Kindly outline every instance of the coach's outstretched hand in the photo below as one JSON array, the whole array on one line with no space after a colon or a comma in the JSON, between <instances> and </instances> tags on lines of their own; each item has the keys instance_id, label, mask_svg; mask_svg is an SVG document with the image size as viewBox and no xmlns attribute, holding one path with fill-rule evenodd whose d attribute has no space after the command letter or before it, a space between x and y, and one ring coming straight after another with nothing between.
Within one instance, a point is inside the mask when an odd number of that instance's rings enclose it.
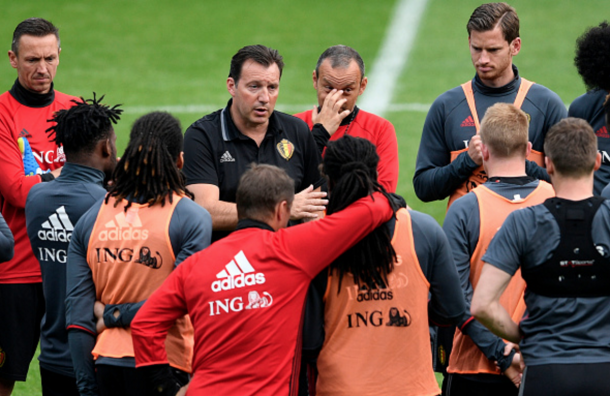
<instances>
[{"instance_id":1,"label":"coach's outstretched hand","mask_svg":"<svg viewBox=\"0 0 610 396\"><path fill-rule=\"evenodd\" d=\"M291 209L291 220L310 220L315 219L321 216L319 212L323 212L328 202L325 198L327 194L326 192L318 191L314 191L313 185L311 185L297 194L295 194L294 200Z\"/></svg>"}]
</instances>

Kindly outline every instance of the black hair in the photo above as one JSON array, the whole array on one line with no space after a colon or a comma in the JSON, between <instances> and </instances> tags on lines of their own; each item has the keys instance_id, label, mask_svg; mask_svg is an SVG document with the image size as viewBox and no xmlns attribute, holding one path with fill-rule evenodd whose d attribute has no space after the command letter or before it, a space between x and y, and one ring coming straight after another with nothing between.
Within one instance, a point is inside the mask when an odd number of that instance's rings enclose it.
<instances>
[{"instance_id":1,"label":"black hair","mask_svg":"<svg viewBox=\"0 0 610 396\"><path fill-rule=\"evenodd\" d=\"M51 22L41 18L29 18L18 24L14 31L11 49L17 56L18 54L20 37L24 35L29 35L37 37L44 37L51 34L55 35L57 39L58 47L59 49L60 45L59 29L51 23Z\"/></svg>"},{"instance_id":2,"label":"black hair","mask_svg":"<svg viewBox=\"0 0 610 396\"><path fill-rule=\"evenodd\" d=\"M377 177L377 168L379 157L373 144L365 139L346 136L328 143L323 164L323 172L328 177L330 194L327 209L327 214L338 212L357 200L378 191L385 195L392 202L389 195L379 183ZM332 263L330 268L339 272L339 291L343 276L347 273L352 273L355 282L360 288L364 284L370 289L388 287L387 275L393 270L396 253L391 243L391 236L387 226L383 225L376 229Z\"/></svg>"},{"instance_id":3,"label":"black hair","mask_svg":"<svg viewBox=\"0 0 610 396\"><path fill-rule=\"evenodd\" d=\"M70 108L57 111L48 122L54 122L55 124L46 130L51 140L55 142L58 146L63 145L64 152L68 158L82 154L89 154L93 152L98 142L101 140L109 138L112 130L113 130L112 123L116 124L123 110L118 108L120 104L110 107L100 103L104 98L104 94L97 100L95 91L92 99L71 100L75 105Z\"/></svg>"},{"instance_id":4,"label":"black hair","mask_svg":"<svg viewBox=\"0 0 610 396\"><path fill-rule=\"evenodd\" d=\"M361 75L360 78L363 79L365 74L365 65L363 60L359 53L351 47L343 45L335 45L325 50L318 59L315 70L317 76L319 76L319 69L324 60L330 59L332 69L340 67L345 68L349 67L352 60L356 62L360 70Z\"/></svg>"},{"instance_id":5,"label":"black hair","mask_svg":"<svg viewBox=\"0 0 610 396\"><path fill-rule=\"evenodd\" d=\"M229 77L233 78L236 85L237 85L241 75L243 65L246 61L251 60L266 67L270 67L273 63L277 64L280 74L280 78L281 78L284 65L283 58L277 50L258 44L260 45L252 45L241 48L232 58L230 68Z\"/></svg>"},{"instance_id":6,"label":"black hair","mask_svg":"<svg viewBox=\"0 0 610 396\"><path fill-rule=\"evenodd\" d=\"M152 112L141 117L135 121L130 134L130 141L113 174L113 181L106 199L106 204L111 196L116 198L118 204L120 200L124 199L128 201L125 211L131 206L132 202L141 203L146 203L151 206L159 203L163 206L167 197L172 202L173 194L184 195L193 198L192 194L186 190L184 178L176 163L182 151L183 139L180 122L170 114L165 112Z\"/></svg>"},{"instance_id":7,"label":"black hair","mask_svg":"<svg viewBox=\"0 0 610 396\"><path fill-rule=\"evenodd\" d=\"M576 51L574 63L585 84L588 89L600 88L606 91L610 91L610 27L605 20L599 26L590 28L577 39L576 44Z\"/></svg>"}]
</instances>

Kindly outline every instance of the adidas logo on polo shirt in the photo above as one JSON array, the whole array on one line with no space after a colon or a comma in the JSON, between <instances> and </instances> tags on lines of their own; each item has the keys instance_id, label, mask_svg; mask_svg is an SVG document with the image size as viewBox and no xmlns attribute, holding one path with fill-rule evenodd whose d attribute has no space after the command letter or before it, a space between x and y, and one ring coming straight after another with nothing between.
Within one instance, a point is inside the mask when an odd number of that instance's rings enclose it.
<instances>
[{"instance_id":1,"label":"adidas logo on polo shirt","mask_svg":"<svg viewBox=\"0 0 610 396\"><path fill-rule=\"evenodd\" d=\"M243 252L244 251L240 251L231 262L227 264L223 270L219 272L216 276L219 280L212 282L212 291L217 292L235 289L258 284L264 284L266 280L263 273L255 273L255 270L250 263Z\"/></svg>"},{"instance_id":2,"label":"adidas logo on polo shirt","mask_svg":"<svg viewBox=\"0 0 610 396\"><path fill-rule=\"evenodd\" d=\"M43 241L69 242L74 228L65 210L65 206L61 206L41 225L42 229L38 231L38 238Z\"/></svg>"},{"instance_id":3,"label":"adidas logo on polo shirt","mask_svg":"<svg viewBox=\"0 0 610 396\"><path fill-rule=\"evenodd\" d=\"M127 212L121 211L115 217L115 219L105 224L106 229L100 232L99 236L99 240L103 241L134 240L146 240L148 237L148 229L141 229L142 225L141 221L139 217L137 208L129 208Z\"/></svg>"},{"instance_id":4,"label":"adidas logo on polo shirt","mask_svg":"<svg viewBox=\"0 0 610 396\"><path fill-rule=\"evenodd\" d=\"M220 163L229 162L235 162L235 160L229 152L230 151L225 151L225 153L221 156L220 161Z\"/></svg>"}]
</instances>

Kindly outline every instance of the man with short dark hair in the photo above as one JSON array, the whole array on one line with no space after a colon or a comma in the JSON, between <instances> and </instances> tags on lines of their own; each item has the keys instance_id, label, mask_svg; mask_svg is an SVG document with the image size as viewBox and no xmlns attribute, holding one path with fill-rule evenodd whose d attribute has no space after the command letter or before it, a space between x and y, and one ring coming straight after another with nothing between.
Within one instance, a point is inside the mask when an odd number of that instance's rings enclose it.
<instances>
[{"instance_id":1,"label":"man with short dark hair","mask_svg":"<svg viewBox=\"0 0 610 396\"><path fill-rule=\"evenodd\" d=\"M606 22L602 22L598 26L590 28L577 39L574 63L586 86L589 91L574 100L569 106L568 116L585 119L593 128L598 139L598 149L602 155L601 167L594 173L594 194L599 195L606 185L610 184L610 136L604 114L603 106L607 96L610 92L610 25Z\"/></svg>"},{"instance_id":2,"label":"man with short dark hair","mask_svg":"<svg viewBox=\"0 0 610 396\"><path fill-rule=\"evenodd\" d=\"M242 176L236 195L239 220L237 231L184 261L142 307L132 323L132 330L137 366L156 373L152 377L160 379L157 387L166 391L162 394L173 395L179 388L163 370L167 360L163 345L168 329L177 317L189 313L195 332L195 347L192 379L189 385L189 394L239 395L277 395L296 394L300 359L299 335L305 298L310 281L328 264L374 229L389 219L394 211L383 193L373 192L343 210L319 220L285 229L289 219L294 195L293 182L286 172L273 165L255 165ZM317 246L316 254L312 254L311 246Z\"/></svg>"},{"instance_id":3,"label":"man with short dark hair","mask_svg":"<svg viewBox=\"0 0 610 396\"><path fill-rule=\"evenodd\" d=\"M56 144L64 148L66 163L60 176L48 183L40 183L32 187L27 199L25 209L28 235L34 252L40 264L46 309L41 326L41 352L39 358L43 396L79 395L68 343L65 316L66 276L66 263L68 247L74 226L85 212L97 201L105 195L104 181L110 178L116 165L116 135L112 126L120 117L122 110L101 104L102 97L98 100L94 95L94 99L75 101L75 106L57 112L52 119L56 124L48 130Z\"/></svg>"},{"instance_id":4,"label":"man with short dark hair","mask_svg":"<svg viewBox=\"0 0 610 396\"><path fill-rule=\"evenodd\" d=\"M58 29L50 22L40 18L30 18L20 23L14 31L11 49L8 53L11 66L17 70L18 77L11 89L0 96L0 174L0 193L2 197L2 213L12 231L15 241L15 254L13 259L0 265L0 346L3 363L0 367L0 395L10 395L15 381L25 381L30 362L35 352L39 337L40 323L44 308L40 266L32 251L26 230L24 209L28 192L34 185L43 181L49 181L58 176L65 159L62 147L49 141L45 132L51 124L47 120L51 119L55 112L73 106L72 100L77 98L54 90L53 82L59 62L60 48ZM24 169L24 155L29 154L28 145L34 158L25 157L33 163L32 169Z\"/></svg>"},{"instance_id":5,"label":"man with short dark hair","mask_svg":"<svg viewBox=\"0 0 610 396\"><path fill-rule=\"evenodd\" d=\"M522 209L510 214L490 244L482 260L485 264L482 269L478 287L474 293L471 310L476 318L498 336L519 345L526 366L522 380L520 394L526 396L547 394L558 395L610 395L610 384L606 378L610 367L610 238L610 203L602 198L593 196L593 172L600 167L601 157L597 150L597 138L587 122L580 119L568 118L555 125L548 133L544 145L547 169L557 196L549 199L542 204ZM500 301L500 297L519 270L527 286L524 297L528 315L523 319L512 317Z\"/></svg>"},{"instance_id":6,"label":"man with short dark hair","mask_svg":"<svg viewBox=\"0 0 610 396\"><path fill-rule=\"evenodd\" d=\"M317 93L318 105L307 111L294 115L306 122L314 135L319 151L323 154L328 141L334 141L345 135L364 138L372 142L375 146L380 159L378 169L379 181L388 192L395 192L398 182L399 166L397 142L394 126L388 121L371 113L365 112L356 106L357 98L364 93L368 81L365 75L365 67L363 59L357 51L350 47L343 45L335 45L325 50L318 59L313 75L313 85Z\"/></svg>"},{"instance_id":7,"label":"man with short dark hair","mask_svg":"<svg viewBox=\"0 0 610 396\"><path fill-rule=\"evenodd\" d=\"M324 210L325 193L314 191L323 183L318 171L320 157L305 123L293 117L275 110L284 62L278 51L261 45L250 45L242 48L233 56L227 81L227 89L232 97L225 108L206 116L192 124L185 133L184 155L185 159L184 173L187 179L187 184L195 197L195 201L208 210L212 216L214 229L213 240L217 240L236 228L238 220L235 204L235 196L239 178L251 162L272 164L284 169L295 182L295 192L302 192L296 195L291 216L293 220L317 218L316 212Z\"/></svg>"},{"instance_id":8,"label":"man with short dark hair","mask_svg":"<svg viewBox=\"0 0 610 396\"><path fill-rule=\"evenodd\" d=\"M528 121L525 113L509 103L497 103L488 108L482 121L480 133L483 165L488 177L488 181L456 201L448 210L443 226L451 247L462 285L467 306L469 307L473 291L478 288L480 272L483 265L481 259L489 243L504 220L511 212L528 206L535 205L554 195L553 189L549 184L526 175L525 159L531 148L528 138ZM476 322L468 309L458 325L443 387L443 394L456 396L461 395L517 395L520 380L519 353L511 346ZM520 277L516 277L502 297L502 303L514 318L521 318L524 312L523 293L526 285Z\"/></svg>"},{"instance_id":9,"label":"man with short dark hair","mask_svg":"<svg viewBox=\"0 0 610 396\"><path fill-rule=\"evenodd\" d=\"M487 175L482 167L481 150L479 131L479 114L483 114L488 107L498 102L512 103L529 115L529 140L532 144L532 150L526 166L527 174L542 180L549 180L543 168L543 144L546 133L550 127L566 116L565 106L557 95L545 87L526 80L520 76L517 68L511 60L520 52L519 19L514 8L505 3L487 3L475 9L467 25L468 40L472 62L476 70L476 75L472 80L444 93L435 100L425 121L416 164L416 169L413 181L416 194L423 201L441 200L449 197L449 205L487 179Z\"/></svg>"}]
</instances>

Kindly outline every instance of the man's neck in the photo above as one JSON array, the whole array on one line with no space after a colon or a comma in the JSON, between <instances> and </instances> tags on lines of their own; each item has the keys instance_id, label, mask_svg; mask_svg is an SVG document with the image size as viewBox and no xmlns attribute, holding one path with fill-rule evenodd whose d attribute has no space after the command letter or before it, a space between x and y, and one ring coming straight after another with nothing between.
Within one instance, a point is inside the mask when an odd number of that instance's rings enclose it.
<instances>
[{"instance_id":1,"label":"man's neck","mask_svg":"<svg viewBox=\"0 0 610 396\"><path fill-rule=\"evenodd\" d=\"M579 201L587 199L593 196L593 176L591 175L586 177L576 178L569 178L556 175L552 175L551 178L553 187L555 191L556 197L573 201Z\"/></svg>"},{"instance_id":2,"label":"man's neck","mask_svg":"<svg viewBox=\"0 0 610 396\"><path fill-rule=\"evenodd\" d=\"M524 159L520 158L514 158L504 159L498 158L494 159L490 159L489 161L484 162L484 168L486 171L488 177L517 177L526 176L526 172Z\"/></svg>"}]
</instances>

